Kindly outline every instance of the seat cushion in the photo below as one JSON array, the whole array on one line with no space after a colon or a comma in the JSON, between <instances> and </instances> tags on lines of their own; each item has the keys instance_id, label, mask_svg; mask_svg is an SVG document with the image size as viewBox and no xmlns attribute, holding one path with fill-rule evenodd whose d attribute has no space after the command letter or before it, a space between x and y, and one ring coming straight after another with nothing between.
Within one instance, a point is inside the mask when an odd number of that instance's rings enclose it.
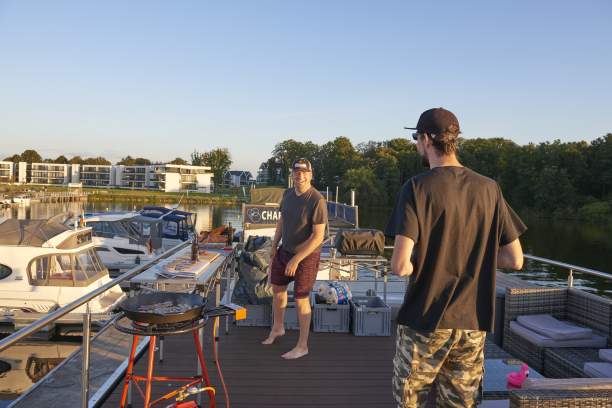
<instances>
[{"instance_id":1,"label":"seat cushion","mask_svg":"<svg viewBox=\"0 0 612 408\"><path fill-rule=\"evenodd\" d=\"M517 321L523 326L544 336L557 340L566 340L590 338L593 334L592 329L580 327L572 323L559 320L552 316L547 314L538 314L534 315L530 315L518 316Z\"/></svg>"},{"instance_id":2,"label":"seat cushion","mask_svg":"<svg viewBox=\"0 0 612 408\"><path fill-rule=\"evenodd\" d=\"M590 377L597 378L612 378L612 363L588 362L584 365L584 373Z\"/></svg>"},{"instance_id":3,"label":"seat cushion","mask_svg":"<svg viewBox=\"0 0 612 408\"><path fill-rule=\"evenodd\" d=\"M611 362L612 364L612 349L602 349L600 350L599 351L599 358L607 362Z\"/></svg>"},{"instance_id":4,"label":"seat cushion","mask_svg":"<svg viewBox=\"0 0 612 408\"><path fill-rule=\"evenodd\" d=\"M536 332L512 320L509 327L510 331L532 343L540 347L579 347L600 348L605 347L607 341L606 337L594 334L588 339L556 340Z\"/></svg>"}]
</instances>

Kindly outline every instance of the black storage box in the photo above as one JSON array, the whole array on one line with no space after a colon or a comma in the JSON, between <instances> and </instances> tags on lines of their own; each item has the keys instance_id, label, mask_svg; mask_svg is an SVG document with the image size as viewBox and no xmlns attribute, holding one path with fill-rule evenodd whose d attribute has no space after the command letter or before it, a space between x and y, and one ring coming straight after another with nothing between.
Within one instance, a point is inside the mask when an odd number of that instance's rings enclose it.
<instances>
[{"instance_id":1,"label":"black storage box","mask_svg":"<svg viewBox=\"0 0 612 408\"><path fill-rule=\"evenodd\" d=\"M379 256L383 255L385 242L385 237L382 231L374 229L340 229L336 235L334 245L337 250L343 255Z\"/></svg>"}]
</instances>

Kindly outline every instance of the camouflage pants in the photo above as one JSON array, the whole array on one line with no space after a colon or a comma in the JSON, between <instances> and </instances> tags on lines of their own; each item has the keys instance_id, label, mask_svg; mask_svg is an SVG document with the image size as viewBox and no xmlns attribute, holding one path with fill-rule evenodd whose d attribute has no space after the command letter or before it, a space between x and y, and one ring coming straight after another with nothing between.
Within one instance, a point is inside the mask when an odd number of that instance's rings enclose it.
<instances>
[{"instance_id":1,"label":"camouflage pants","mask_svg":"<svg viewBox=\"0 0 612 408\"><path fill-rule=\"evenodd\" d=\"M393 393L398 408L425 407L433 382L437 379L436 401L438 407L474 407L480 400L480 387L483 375L485 332L476 330L442 329L429 333L420 333L406 326L397 325L396 354L394 358Z\"/></svg>"}]
</instances>

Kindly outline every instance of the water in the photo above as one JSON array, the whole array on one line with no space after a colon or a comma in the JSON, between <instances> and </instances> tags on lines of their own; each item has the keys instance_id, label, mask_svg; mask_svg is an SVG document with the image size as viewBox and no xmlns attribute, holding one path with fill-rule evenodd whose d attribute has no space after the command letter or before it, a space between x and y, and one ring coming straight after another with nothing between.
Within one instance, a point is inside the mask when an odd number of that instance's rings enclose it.
<instances>
[{"instance_id":1,"label":"water","mask_svg":"<svg viewBox=\"0 0 612 408\"><path fill-rule=\"evenodd\" d=\"M520 239L525 253L562 262L593 269L612 274L612 224L596 224L577 221L544 219L532 217L523 219L528 228L526 232ZM522 271L505 271L528 281L549 286L566 286L568 273L565 269L533 261L527 260ZM612 281L574 272L574 285L585 290L612 298ZM374 211L361 211L359 215L361 226L381 229L385 227L390 210L378 209Z\"/></svg>"}]
</instances>

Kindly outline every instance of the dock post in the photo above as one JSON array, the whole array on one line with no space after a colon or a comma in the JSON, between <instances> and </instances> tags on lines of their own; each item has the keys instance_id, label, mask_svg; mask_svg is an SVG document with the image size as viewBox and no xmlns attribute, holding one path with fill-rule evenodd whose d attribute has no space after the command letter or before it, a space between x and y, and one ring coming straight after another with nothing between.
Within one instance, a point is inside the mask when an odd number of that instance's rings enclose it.
<instances>
[{"instance_id":1,"label":"dock post","mask_svg":"<svg viewBox=\"0 0 612 408\"><path fill-rule=\"evenodd\" d=\"M82 363L82 391L81 408L88 408L89 379L89 368L90 346L90 327L91 317L89 303L86 304L86 311L83 316L83 330Z\"/></svg>"},{"instance_id":2,"label":"dock post","mask_svg":"<svg viewBox=\"0 0 612 408\"><path fill-rule=\"evenodd\" d=\"M573 270L571 269L569 269L568 282L568 287L571 288L573 287Z\"/></svg>"}]
</instances>

